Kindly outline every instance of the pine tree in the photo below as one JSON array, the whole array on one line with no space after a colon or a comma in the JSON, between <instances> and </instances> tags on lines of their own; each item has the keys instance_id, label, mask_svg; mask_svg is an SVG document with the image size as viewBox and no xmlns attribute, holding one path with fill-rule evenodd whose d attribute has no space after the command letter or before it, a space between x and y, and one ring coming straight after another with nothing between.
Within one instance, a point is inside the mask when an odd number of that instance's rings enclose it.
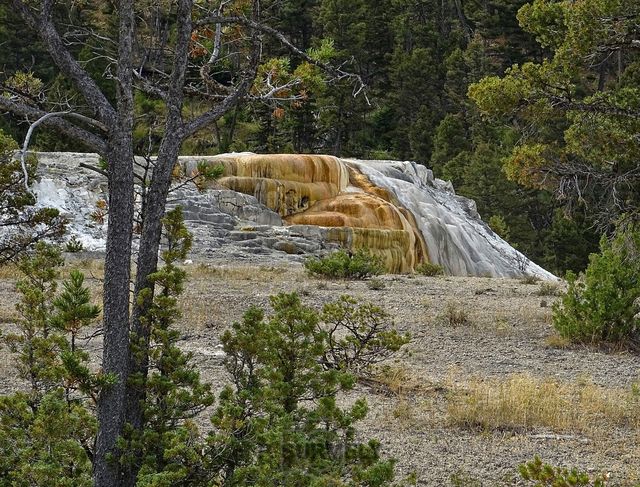
<instances>
[{"instance_id":1,"label":"pine tree","mask_svg":"<svg viewBox=\"0 0 640 487\"><path fill-rule=\"evenodd\" d=\"M193 485L204 474L197 465L202 463L201 442L194 419L214 402L208 383L202 383L190 353L183 352L177 344L182 334L174 326L180 315L177 298L183 293L186 272L175 264L185 258L192 245L192 237L185 227L181 206L167 212L163 222L165 247L162 252L163 266L150 276L156 290L151 307L143 319L144 326L150 327L149 344L143 347L149 349L149 373L146 379L138 374L130 379L134 386L143 390L144 404L143 424L138 428L130 428L124 437L122 462L139 472L138 485ZM133 337L134 348L141 342L140 337Z\"/></svg>"},{"instance_id":2,"label":"pine tree","mask_svg":"<svg viewBox=\"0 0 640 487\"><path fill-rule=\"evenodd\" d=\"M363 400L357 400L350 408L341 408L335 399L338 392L353 389L356 380L353 371L364 370L364 363L374 363L400 347L408 340L386 327L383 313L373 306L356 307L356 301L346 298L326 308L322 316L314 310L303 305L296 294L281 294L270 298L274 313L268 318L260 308L250 308L239 323L235 323L232 330L224 334L222 341L227 357L225 365L233 383L221 393L218 409L213 417L214 432L209 437L211 470L220 472L221 484L230 486L309 485L336 485L369 486L390 485L394 476L393 461L380 458L380 443L374 440L361 443L355 437L355 424L367 414L367 406Z\"/></svg>"},{"instance_id":3,"label":"pine tree","mask_svg":"<svg viewBox=\"0 0 640 487\"><path fill-rule=\"evenodd\" d=\"M523 135L505 160L505 169L510 178L528 186L548 188L565 200L589 205L589 210L601 224L601 228L611 230L613 219L623 213L636 213L638 207L637 174L640 146L637 142L640 91L636 84L626 84L636 71L638 58L630 40L637 33L638 4L632 1L612 2L598 0L576 3L570 1L550 2L540 0L524 6L517 15L523 28L533 34L549 54L540 62L530 62L513 66L501 77L491 76L470 87L469 94L481 110L489 116L508 121Z\"/></svg>"},{"instance_id":4,"label":"pine tree","mask_svg":"<svg viewBox=\"0 0 640 487\"><path fill-rule=\"evenodd\" d=\"M27 390L0 397L0 486L91 486L92 449L97 424L92 410L99 390L112 384L112 378L92 372L88 365L88 354L78 346L79 333L96 320L100 308L91 304L89 290L83 286L83 275L78 272L72 272L70 279L63 282L64 291L56 297L57 281L62 260L60 250L40 242L32 255L23 256L17 266L24 276L16 285L23 298L17 308L22 317L18 324L18 333L8 335L2 339L16 356L18 374L28 385Z\"/></svg>"}]
</instances>

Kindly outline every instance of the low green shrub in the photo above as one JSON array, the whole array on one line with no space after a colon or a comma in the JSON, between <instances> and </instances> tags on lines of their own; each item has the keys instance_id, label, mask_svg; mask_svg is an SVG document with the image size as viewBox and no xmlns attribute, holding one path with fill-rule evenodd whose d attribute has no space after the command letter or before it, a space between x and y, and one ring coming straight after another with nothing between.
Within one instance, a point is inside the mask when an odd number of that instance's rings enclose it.
<instances>
[{"instance_id":1,"label":"low green shrub","mask_svg":"<svg viewBox=\"0 0 640 487\"><path fill-rule=\"evenodd\" d=\"M404 345L410 341L410 335L399 333L391 316L380 307L370 303L360 303L355 299L344 294L337 300L324 305L320 318L326 342L326 349L323 353L322 363L326 367L339 370L344 369L359 376L368 375L375 366L391 357Z\"/></svg>"},{"instance_id":2,"label":"low green shrub","mask_svg":"<svg viewBox=\"0 0 640 487\"><path fill-rule=\"evenodd\" d=\"M353 253L343 250L339 250L321 258L315 257L310 258L305 261L304 265L310 275L325 277L332 279L364 279L384 273L384 266L380 257L372 255L367 249L360 249Z\"/></svg>"},{"instance_id":3,"label":"low green shrub","mask_svg":"<svg viewBox=\"0 0 640 487\"><path fill-rule=\"evenodd\" d=\"M519 471L520 475L524 480L529 481L536 487L576 487L580 486L589 487L603 487L607 485L605 476L599 475L592 478L586 473L580 471L575 468L570 469L550 466L552 465L543 464L542 460L536 456L533 461L528 462L519 466Z\"/></svg>"},{"instance_id":4,"label":"low green shrub","mask_svg":"<svg viewBox=\"0 0 640 487\"><path fill-rule=\"evenodd\" d=\"M578 275L569 272L567 276L568 290L553 307L553 323L560 335L575 341L589 343L607 342L614 343L637 343L640 338L640 321L637 317L640 293L640 260L638 256L640 249L640 231L621 232L611 242L603 238L601 242L601 253L590 255L590 262L585 272Z\"/></svg>"},{"instance_id":5,"label":"low green shrub","mask_svg":"<svg viewBox=\"0 0 640 487\"><path fill-rule=\"evenodd\" d=\"M66 242L64 250L68 253L77 253L83 251L84 249L83 243L78 239L74 236L71 239Z\"/></svg>"},{"instance_id":6,"label":"low green shrub","mask_svg":"<svg viewBox=\"0 0 640 487\"><path fill-rule=\"evenodd\" d=\"M271 296L272 314L268 317L262 309L253 306L221 338L226 356L224 364L232 383L221 392L217 409L212 418L213 430L206 441L210 452L205 460L208 470L214 473L219 485L247 486L286 485L333 486L343 485L374 486L404 485L410 481L394 483L394 460L382 457L379 441L356 434L356 425L364 419L368 410L366 402L360 398L347 407L337 400L338 393L354 390L358 373L396 352L409 339L396 332L388 315L372 304L361 304L346 296L326 305L321 313L302 304L296 293Z\"/></svg>"},{"instance_id":7,"label":"low green shrub","mask_svg":"<svg viewBox=\"0 0 640 487\"><path fill-rule=\"evenodd\" d=\"M442 266L427 262L424 262L417 266L415 270L419 274L430 277L435 276L444 275L444 270Z\"/></svg>"},{"instance_id":8,"label":"low green shrub","mask_svg":"<svg viewBox=\"0 0 640 487\"><path fill-rule=\"evenodd\" d=\"M92 409L101 389L114 383L115 378L108 374L96 374L89 368L89 354L80 346L80 336L98 317L100 309L91 303L90 291L84 284L84 276L78 271L72 271L68 280L62 282L63 290L58 293L58 281L64 260L58 247L39 242L33 251L25 254L17 263L17 268L23 275L15 285L21 297L15 308L20 315L15 332L0 336L0 342L11 352L18 377L24 381L24 390L0 396L0 486L27 486L64 485L86 487L92 485L90 447L93 443L97 425Z\"/></svg>"}]
</instances>

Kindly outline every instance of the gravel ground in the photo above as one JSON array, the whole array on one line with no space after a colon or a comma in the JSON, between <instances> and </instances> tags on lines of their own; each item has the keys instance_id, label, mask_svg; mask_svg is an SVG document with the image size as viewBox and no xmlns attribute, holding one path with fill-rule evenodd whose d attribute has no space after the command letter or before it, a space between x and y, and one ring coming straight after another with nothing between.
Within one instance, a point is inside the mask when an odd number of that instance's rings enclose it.
<instances>
[{"instance_id":1,"label":"gravel ground","mask_svg":"<svg viewBox=\"0 0 640 487\"><path fill-rule=\"evenodd\" d=\"M527 373L539 378L550 378L569 383L588 380L616 394L621 389L629 389L640 380L640 363L637 356L628 352L596 350L584 347L552 348L551 306L555 298L539 283L528 284L506 279L392 276L381 276L385 288L373 291L365 282L333 282L307 278L299 264L281 265L197 263L187 266L191 278L184 297L184 315L180 326L184 333L181 345L193 353L205 378L216 385L225 382L218 339L221 332L240 317L249 305L267 306L269 296L275 293L297 291L305 303L317 307L344 294L379 304L393 316L399 330L412 334L412 341L394 366L403 369L417 387L395 394L361 384L342 400L347 403L365 395L370 406L370 414L361 425L361 435L381 439L384 453L397 459L400 474L417 473L419 486L489 486L518 485L516 466L537 454L551 464L577 467L593 472L610 472L610 486L640 486L640 431L637 427L617 428L595 434L544 429L510 430L473 430L452 425L446 408L452 391L469 380L506 379L514 374ZM0 277L0 331L13 329L15 294L13 276ZM0 356L0 391L5 392L18 387L8 354L5 350ZM452 326L446 320L447 309L463 310L468 320L464 325ZM98 338L89 345L97 357L101 345ZM99 290L99 279L92 283Z\"/></svg>"}]
</instances>

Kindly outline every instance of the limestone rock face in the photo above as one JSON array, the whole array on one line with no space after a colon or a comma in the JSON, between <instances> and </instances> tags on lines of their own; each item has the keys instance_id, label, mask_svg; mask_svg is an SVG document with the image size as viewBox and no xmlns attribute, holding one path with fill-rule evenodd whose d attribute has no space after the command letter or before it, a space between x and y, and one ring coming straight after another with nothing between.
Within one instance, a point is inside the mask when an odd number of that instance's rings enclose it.
<instances>
[{"instance_id":1,"label":"limestone rock face","mask_svg":"<svg viewBox=\"0 0 640 487\"><path fill-rule=\"evenodd\" d=\"M185 220L225 227L230 230L235 228L238 220L242 220L260 225L277 226L283 225L283 220L279 215L258 202L256 198L250 195L230 190L222 190L200 192L189 189L182 189L173 194L169 206L182 206Z\"/></svg>"},{"instance_id":2,"label":"limestone rock face","mask_svg":"<svg viewBox=\"0 0 640 487\"><path fill-rule=\"evenodd\" d=\"M270 263L279 259L301 261L305 256L343 247L353 250L364 247L381 257L391 272L411 272L421 261L442 265L452 275L509 276L535 275L549 279L555 277L527 259L501 239L480 219L473 201L456 195L450 183L435 179L430 169L412 162L386 161L362 161L315 155L261 155L242 153L199 157L180 157L178 173L188 176L194 174L200 164L223 165L223 177L199 191L194 185L183 186L171 195L169 206L182 205L188 226L195 236L195 252L221 258L263 258ZM98 166L98 157L92 154L39 153L40 180L34 188L42 204L58 207L71 218L71 231L83 241L88 250L100 250L104 247L105 221L87 218L98 201L106 199L106 182L103 177L80 167L80 163Z\"/></svg>"},{"instance_id":3,"label":"limestone rock face","mask_svg":"<svg viewBox=\"0 0 640 487\"><path fill-rule=\"evenodd\" d=\"M215 184L255 197L259 202L278 214L289 224L316 226L329 229L322 237L327 241L351 249L364 247L382 258L387 268L392 272L410 272L419 263L428 259L423 239L413 220L385 189L373 185L363 173L345 161L331 156L309 155L269 155L240 154L220 156L199 161L214 165L221 164L225 167L223 175ZM196 168L198 161L183 160L181 173L190 174Z\"/></svg>"},{"instance_id":4,"label":"limestone rock face","mask_svg":"<svg viewBox=\"0 0 640 487\"><path fill-rule=\"evenodd\" d=\"M522 255L496 234L481 220L473 201L455 194L451 185L433 178L432 173L425 167L412 162L382 161L348 161L370 179L373 184L385 188L397 198L398 204L407 209L414 217L419 230L425 241L430 261L443 266L452 275L492 276L499 277L518 277L530 274L546 279L555 277Z\"/></svg>"},{"instance_id":5,"label":"limestone rock face","mask_svg":"<svg viewBox=\"0 0 640 487\"><path fill-rule=\"evenodd\" d=\"M216 182L234 191L255 196L258 201L284 217L304 211L316 203L336 196L346 188L348 181L348 174L345 167L337 158L330 156L302 155L267 155L246 154L238 156L227 155L216 157L213 162L224 166L223 177ZM190 174L193 170L193 162L184 161L184 174Z\"/></svg>"},{"instance_id":6,"label":"limestone rock face","mask_svg":"<svg viewBox=\"0 0 640 487\"><path fill-rule=\"evenodd\" d=\"M387 268L394 272L410 272L419 261L425 258L424 254L415 252L416 236L411 224L398 208L376 196L364 193L347 193L319 202L310 209L287 218L288 223L309 225L333 228L327 238L349 248L366 248L383 258Z\"/></svg>"}]
</instances>

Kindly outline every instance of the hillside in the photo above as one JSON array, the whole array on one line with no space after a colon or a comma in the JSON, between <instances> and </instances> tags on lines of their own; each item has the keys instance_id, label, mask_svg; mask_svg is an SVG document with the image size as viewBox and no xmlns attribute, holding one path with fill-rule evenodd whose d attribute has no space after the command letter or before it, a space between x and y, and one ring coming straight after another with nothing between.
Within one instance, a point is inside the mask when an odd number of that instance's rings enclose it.
<instances>
[{"instance_id":1,"label":"hillside","mask_svg":"<svg viewBox=\"0 0 640 487\"><path fill-rule=\"evenodd\" d=\"M217 387L225 382L219 338L222 332L239 318L250 304L266 307L270 294L297 291L305 303L318 306L345 294L380 304L393 316L399 329L412 334L412 341L384 373L361 384L344 401L365 395L370 406L369 415L358 431L382 441L384 454L397 458L399 473L417 472L420 486L518 485L515 467L536 455L553 464L611 473L611 486L633 486L640 480L640 455L637 446L640 423L637 357L621 352L562 347L563 343L554 336L550 321L555 284L504 279L388 275L375 282L325 281L307 277L300 265L267 266L257 263L200 261L186 266L190 281L182 300L184 314L179 327L182 333L181 348L192 352L205 378ZM15 317L15 276L7 269L0 280L0 331L10 331ZM0 386L2 394L18 388L11 357L4 351L0 355ZM101 287L102 263L97 260L74 260L91 276L90 283L96 291ZM97 364L100 341L96 338L88 342Z\"/></svg>"}]
</instances>

